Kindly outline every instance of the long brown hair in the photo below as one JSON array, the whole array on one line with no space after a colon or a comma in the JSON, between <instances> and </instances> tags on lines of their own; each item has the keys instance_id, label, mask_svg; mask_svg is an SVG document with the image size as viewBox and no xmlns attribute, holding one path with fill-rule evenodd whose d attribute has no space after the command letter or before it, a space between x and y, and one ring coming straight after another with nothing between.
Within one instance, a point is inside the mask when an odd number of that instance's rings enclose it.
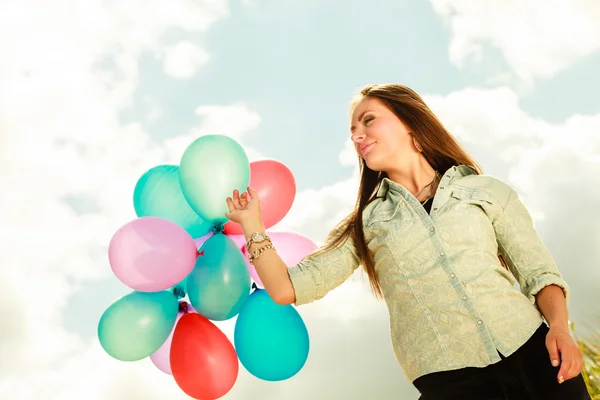
<instances>
[{"instance_id":1,"label":"long brown hair","mask_svg":"<svg viewBox=\"0 0 600 400\"><path fill-rule=\"evenodd\" d=\"M467 165L473 168L478 174L482 174L483 170L466 152L448 131L416 92L408 87L397 84L386 84L382 85L369 85L362 88L352 101L350 109L351 114L357 104L365 97L376 98L389 108L409 129L422 148L422 153L427 161L434 169L443 173L453 166L462 165ZM353 240L357 255L369 278L372 290L377 298L383 297L381 285L375 270L375 263L370 253L365 239L362 221L364 208L375 198L377 188L386 174L369 169L364 160L357 153L361 175L356 204L353 212L341 222L336 229L340 234L332 236L332 239L323 246L320 251L336 246L349 238Z\"/></svg>"}]
</instances>

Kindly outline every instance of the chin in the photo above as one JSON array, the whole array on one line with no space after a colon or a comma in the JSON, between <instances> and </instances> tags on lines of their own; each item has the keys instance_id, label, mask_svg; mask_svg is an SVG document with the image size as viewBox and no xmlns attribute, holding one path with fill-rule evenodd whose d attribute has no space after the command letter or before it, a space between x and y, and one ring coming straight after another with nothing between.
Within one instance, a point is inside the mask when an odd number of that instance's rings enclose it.
<instances>
[{"instance_id":1,"label":"chin","mask_svg":"<svg viewBox=\"0 0 600 400\"><path fill-rule=\"evenodd\" d=\"M383 166L379 163L373 162L369 162L366 160L365 159L365 163L368 168L376 172L380 172L383 170Z\"/></svg>"}]
</instances>

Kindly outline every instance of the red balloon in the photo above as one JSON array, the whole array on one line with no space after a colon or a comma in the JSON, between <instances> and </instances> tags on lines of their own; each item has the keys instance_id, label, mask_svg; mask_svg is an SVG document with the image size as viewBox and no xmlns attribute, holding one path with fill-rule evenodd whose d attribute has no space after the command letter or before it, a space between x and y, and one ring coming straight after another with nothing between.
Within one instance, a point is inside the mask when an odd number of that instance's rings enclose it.
<instances>
[{"instance_id":1,"label":"red balloon","mask_svg":"<svg viewBox=\"0 0 600 400\"><path fill-rule=\"evenodd\" d=\"M177 324L173 336L170 354L170 362L173 377L180 388L188 395L195 399L208 400L218 399L228 393L237 380L239 369L237 354L232 344L225 334L207 318L197 313L188 313L183 315Z\"/></svg>"},{"instance_id":2,"label":"red balloon","mask_svg":"<svg viewBox=\"0 0 600 400\"><path fill-rule=\"evenodd\" d=\"M285 165L279 161L266 159L250 163L250 186L256 190L260 199L261 205L261 211L265 229L269 228L281 221L289 211L293 203L296 193L296 186L295 179L290 169ZM224 234L243 234L240 224L230 221L225 224Z\"/></svg>"}]
</instances>

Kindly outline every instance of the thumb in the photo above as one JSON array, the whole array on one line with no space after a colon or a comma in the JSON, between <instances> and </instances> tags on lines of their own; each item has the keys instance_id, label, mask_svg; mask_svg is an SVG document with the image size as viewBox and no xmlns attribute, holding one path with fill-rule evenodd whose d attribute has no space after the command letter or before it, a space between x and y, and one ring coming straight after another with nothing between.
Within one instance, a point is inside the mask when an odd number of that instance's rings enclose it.
<instances>
[{"instance_id":1,"label":"thumb","mask_svg":"<svg viewBox=\"0 0 600 400\"><path fill-rule=\"evenodd\" d=\"M560 362L559 354L556 340L553 338L549 339L546 344L548 350L551 362L554 367L558 366Z\"/></svg>"},{"instance_id":2,"label":"thumb","mask_svg":"<svg viewBox=\"0 0 600 400\"><path fill-rule=\"evenodd\" d=\"M258 200L258 194L255 189L251 188L253 187L248 186L247 189L248 189L248 193L253 200Z\"/></svg>"}]
</instances>

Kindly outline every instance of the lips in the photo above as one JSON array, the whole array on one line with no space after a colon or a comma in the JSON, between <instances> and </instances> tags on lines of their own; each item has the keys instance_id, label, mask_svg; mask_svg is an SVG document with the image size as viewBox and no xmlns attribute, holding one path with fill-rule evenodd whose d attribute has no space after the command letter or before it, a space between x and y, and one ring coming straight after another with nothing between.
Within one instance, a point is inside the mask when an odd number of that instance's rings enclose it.
<instances>
[{"instance_id":1,"label":"lips","mask_svg":"<svg viewBox=\"0 0 600 400\"><path fill-rule=\"evenodd\" d=\"M372 143L365 144L360 147L360 152L364 155L366 151L372 147L375 143L376 142L372 142Z\"/></svg>"}]
</instances>

